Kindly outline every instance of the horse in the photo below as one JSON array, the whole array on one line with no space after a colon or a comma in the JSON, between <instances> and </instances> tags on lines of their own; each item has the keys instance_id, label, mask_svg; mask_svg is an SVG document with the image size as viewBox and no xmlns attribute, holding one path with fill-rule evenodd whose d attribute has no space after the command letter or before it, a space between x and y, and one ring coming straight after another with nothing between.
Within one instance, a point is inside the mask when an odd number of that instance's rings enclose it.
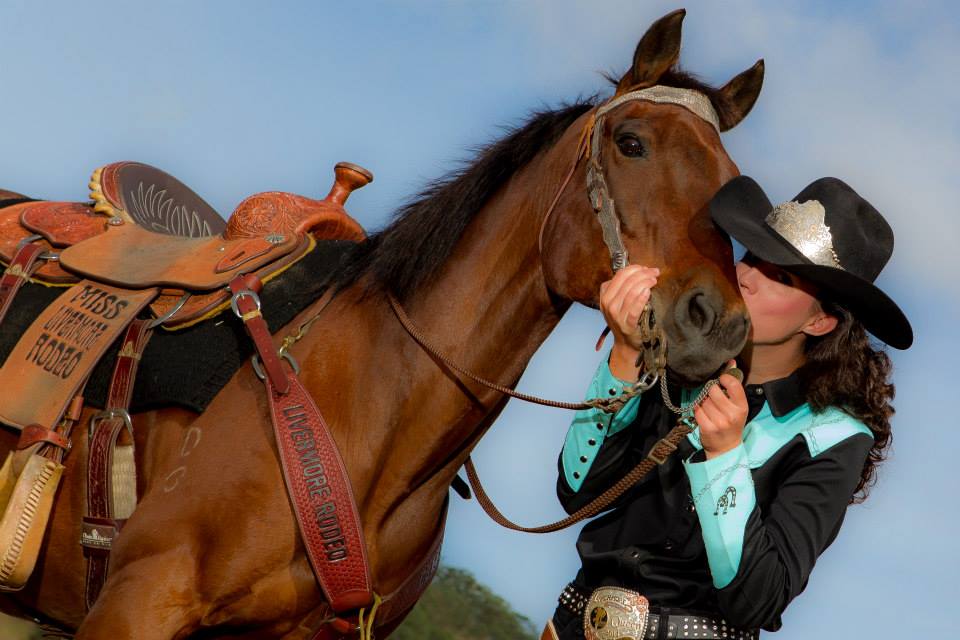
<instances>
[{"instance_id":1,"label":"horse","mask_svg":"<svg viewBox=\"0 0 960 640\"><path fill-rule=\"evenodd\" d=\"M527 123L485 148L469 166L429 187L384 229L367 239L338 278L334 297L305 309L281 334L286 335L310 318L312 326L289 351L302 365L301 379L328 422L346 467L361 518L374 588L379 594L393 591L422 563L443 523L450 485L472 449L503 408L507 397L463 378L427 352L402 328L388 300L391 294L425 335L450 358L481 376L515 386L532 355L574 302L596 307L599 286L613 271L589 197L581 137L599 107L595 99L533 114ZM40 559L26 588L5 600L75 631L77 639L309 638L330 614L301 543L280 469L263 386L247 362L200 415L174 407L134 415L139 504L113 547L109 576L93 608L84 611L84 558L77 540L84 499L83 481L86 434L77 433ZM749 322L736 285L730 243L711 223L705 206L715 191L738 173L718 134L743 120L758 97L763 75L762 60L718 89L678 70L682 10L657 20L639 41L629 70L617 81L616 95L652 85L694 90L708 98L719 119L716 127L677 103L632 99L609 111L595 134L607 186L616 203L625 246L633 262L662 266L652 308L671 344L667 363L672 375L687 382L706 379L743 346ZM403 613L376 629L383 637L399 624ZM16 446L16 433L2 432L3 452Z\"/></svg>"}]
</instances>

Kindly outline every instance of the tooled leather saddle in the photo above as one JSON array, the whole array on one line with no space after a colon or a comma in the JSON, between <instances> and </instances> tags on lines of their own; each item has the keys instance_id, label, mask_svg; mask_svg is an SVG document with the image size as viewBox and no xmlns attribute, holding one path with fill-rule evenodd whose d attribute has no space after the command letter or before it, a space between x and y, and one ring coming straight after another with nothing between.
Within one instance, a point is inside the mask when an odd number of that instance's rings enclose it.
<instances>
[{"instance_id":1,"label":"tooled leather saddle","mask_svg":"<svg viewBox=\"0 0 960 640\"><path fill-rule=\"evenodd\" d=\"M107 574L110 545L136 504L120 500L120 489L136 485L110 471L115 459L132 459L130 412L134 378L155 327L187 331L212 324L202 322L232 307L255 346L276 422L313 403L293 372L279 361L269 333L278 326L264 318L259 294L266 296L263 284L315 257L318 239L354 245L366 238L363 229L342 208L351 191L372 181L372 174L354 164L338 163L333 187L322 201L282 192L259 193L244 200L226 221L206 202L176 178L143 163L118 162L97 170L90 181L92 203L36 201L13 192L0 191L0 261L6 265L0 284L0 324L26 282L68 289L29 326L40 338L25 334L7 355L0 372L0 420L23 430L19 448L37 462L31 490L52 500L73 429L93 378L88 367L75 383L66 384L80 359L114 362L101 405L104 409L90 423L88 503L81 539L88 557L87 604L92 607ZM329 544L330 527L298 517L305 507L294 494L303 492L286 478L314 571L335 614L349 613L374 603L362 537L346 473L329 475L345 486L334 491L344 539L335 554L315 555L318 540ZM400 590L384 599L385 608L399 613L409 608L432 577L439 554L440 530L430 553ZM37 550L16 548L10 568L0 565L0 589L17 589L30 575ZM322 458L329 470L342 464L316 407L297 421L312 429ZM56 381L47 386L19 381L17 367L28 361ZM10 519L11 501L0 525L0 544L4 527L21 530L33 524L34 507ZM350 633L351 624L346 617L327 620L318 638ZM0 473L0 483L14 483L18 462L12 455ZM340 561L349 546L355 555L347 563L325 571L322 565ZM287 467L289 448L278 433L278 447ZM47 520L36 522L40 539Z\"/></svg>"},{"instance_id":2,"label":"tooled leather saddle","mask_svg":"<svg viewBox=\"0 0 960 640\"><path fill-rule=\"evenodd\" d=\"M118 162L96 170L90 182L92 204L24 200L0 209L0 260L9 266L6 280L29 279L53 285L71 285L83 278L125 288L161 287L161 295L149 305L165 328L184 327L225 309L230 296L225 287L237 273L255 273L265 282L305 255L318 238L359 242L366 237L362 228L342 207L351 191L369 182L373 175L356 165L340 162L335 169L336 179L326 199L318 200L283 192L264 192L244 199L226 221L214 209L182 182L159 169L137 162ZM0 322L11 301L14 282L0 285ZM28 259L21 250L28 244L36 249Z\"/></svg>"}]
</instances>

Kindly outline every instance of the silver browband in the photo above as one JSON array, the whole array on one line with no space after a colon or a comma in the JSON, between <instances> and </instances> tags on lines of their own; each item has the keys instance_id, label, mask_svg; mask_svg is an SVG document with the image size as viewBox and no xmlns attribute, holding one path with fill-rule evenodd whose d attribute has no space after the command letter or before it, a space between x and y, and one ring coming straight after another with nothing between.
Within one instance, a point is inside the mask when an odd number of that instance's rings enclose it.
<instances>
[{"instance_id":1,"label":"silver browband","mask_svg":"<svg viewBox=\"0 0 960 640\"><path fill-rule=\"evenodd\" d=\"M686 108L702 119L709 123L720 133L719 118L711 102L703 93L694 90L658 85L626 93L616 97L600 107L596 114L598 118L613 109L628 101L640 99L658 103L665 103L676 104Z\"/></svg>"},{"instance_id":2,"label":"silver browband","mask_svg":"<svg viewBox=\"0 0 960 640\"><path fill-rule=\"evenodd\" d=\"M676 104L685 108L712 125L719 132L719 119L709 99L702 93L692 90L657 85L649 88L629 92L614 98L597 108L593 120L593 124L587 137L590 161L587 167L587 178L588 194L601 226L604 241L611 255L611 264L614 272L626 266L629 261L627 250L622 238L619 219L616 213L614 202L609 192L599 160L601 145L601 138L596 131L601 130L605 115L613 109L629 101L638 100Z\"/></svg>"}]
</instances>

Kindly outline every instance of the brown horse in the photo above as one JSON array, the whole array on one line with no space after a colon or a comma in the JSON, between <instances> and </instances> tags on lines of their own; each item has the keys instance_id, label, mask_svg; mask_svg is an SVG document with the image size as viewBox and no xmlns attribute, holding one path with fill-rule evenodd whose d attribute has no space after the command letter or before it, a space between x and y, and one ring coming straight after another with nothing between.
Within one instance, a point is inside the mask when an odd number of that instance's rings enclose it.
<instances>
[{"instance_id":1,"label":"brown horse","mask_svg":"<svg viewBox=\"0 0 960 640\"><path fill-rule=\"evenodd\" d=\"M393 591L424 557L441 520L449 485L475 444L504 406L505 396L461 379L425 353L399 325L384 295L392 291L422 330L448 355L485 378L515 384L535 351L574 301L594 306L600 283L611 276L610 264L586 190L584 165L581 161L544 226L545 214L578 152L580 136L595 106L585 103L535 115L527 124L486 149L468 169L436 185L401 211L397 220L366 243L364 252L342 277L342 288L292 353L304 368L301 376L330 425L349 473L361 515L376 592ZM26 589L14 597L21 606L76 629L80 639L220 637L305 638L328 611L302 547L279 467L264 388L246 364L201 416L171 408L135 416L141 502L115 544L109 577L95 606L87 614L83 605L83 558L78 542L86 436L77 434L44 552ZM669 366L679 377L703 379L743 346L747 320L735 286L730 244L713 227L704 207L714 191L738 173L713 126L682 106L636 99L610 111L600 132L605 177L617 207L632 262L663 266L653 307L671 341ZM618 92L654 84L695 89L709 97L725 130L740 122L755 101L762 81L762 62L715 90L677 71L682 11L657 21L639 42L632 66L618 83ZM4 432L3 445L13 448L17 436ZM283 334L315 311L308 308Z\"/></svg>"}]
</instances>

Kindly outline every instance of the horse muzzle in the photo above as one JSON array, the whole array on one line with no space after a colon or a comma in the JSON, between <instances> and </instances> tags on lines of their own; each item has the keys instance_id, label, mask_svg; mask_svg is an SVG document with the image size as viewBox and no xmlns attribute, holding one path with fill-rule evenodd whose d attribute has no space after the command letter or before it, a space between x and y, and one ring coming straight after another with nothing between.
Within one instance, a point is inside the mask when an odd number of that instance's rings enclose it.
<instances>
[{"instance_id":1,"label":"horse muzzle","mask_svg":"<svg viewBox=\"0 0 960 640\"><path fill-rule=\"evenodd\" d=\"M673 379L688 386L697 386L713 376L725 365L728 360L737 356L745 345L750 325L746 310L738 306L730 309L724 307L722 297L716 292L700 287L695 287L682 293L671 306L664 305L665 301L659 300L654 304L657 331L662 335L661 341L669 342L665 360L666 367L673 375Z\"/></svg>"}]
</instances>

